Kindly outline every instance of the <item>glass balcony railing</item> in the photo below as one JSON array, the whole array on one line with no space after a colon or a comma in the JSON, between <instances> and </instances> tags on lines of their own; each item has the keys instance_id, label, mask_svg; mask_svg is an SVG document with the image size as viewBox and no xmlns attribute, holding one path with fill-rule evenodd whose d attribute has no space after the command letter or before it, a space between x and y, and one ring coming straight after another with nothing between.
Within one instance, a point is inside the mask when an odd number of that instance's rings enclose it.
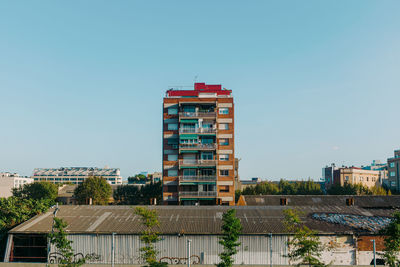
<instances>
[{"instance_id":1,"label":"glass balcony railing","mask_svg":"<svg viewBox=\"0 0 400 267\"><path fill-rule=\"evenodd\" d=\"M193 176L179 176L179 181L182 182L201 182L216 181L216 176L208 176L197 175Z\"/></svg>"},{"instance_id":2,"label":"glass balcony railing","mask_svg":"<svg viewBox=\"0 0 400 267\"><path fill-rule=\"evenodd\" d=\"M215 150L216 148L216 144L214 143L207 144L195 143L181 143L183 144L179 144L179 148L182 149L186 149L207 150Z\"/></svg>"},{"instance_id":3,"label":"glass balcony railing","mask_svg":"<svg viewBox=\"0 0 400 267\"><path fill-rule=\"evenodd\" d=\"M200 112L179 112L179 116L182 118L194 118L203 117L201 118L208 117L212 117L212 118L216 117L216 112L212 111L208 112L202 111L198 111Z\"/></svg>"},{"instance_id":4,"label":"glass balcony railing","mask_svg":"<svg viewBox=\"0 0 400 267\"><path fill-rule=\"evenodd\" d=\"M215 197L217 196L217 192L215 191L180 191L179 193L179 197Z\"/></svg>"},{"instance_id":5,"label":"glass balcony railing","mask_svg":"<svg viewBox=\"0 0 400 267\"><path fill-rule=\"evenodd\" d=\"M179 131L181 133L216 133L216 128L180 128Z\"/></svg>"},{"instance_id":6,"label":"glass balcony railing","mask_svg":"<svg viewBox=\"0 0 400 267\"><path fill-rule=\"evenodd\" d=\"M211 166L216 166L216 160L212 160L194 159L182 159L184 160L179 160L179 165L182 166L208 166L213 167Z\"/></svg>"}]
</instances>

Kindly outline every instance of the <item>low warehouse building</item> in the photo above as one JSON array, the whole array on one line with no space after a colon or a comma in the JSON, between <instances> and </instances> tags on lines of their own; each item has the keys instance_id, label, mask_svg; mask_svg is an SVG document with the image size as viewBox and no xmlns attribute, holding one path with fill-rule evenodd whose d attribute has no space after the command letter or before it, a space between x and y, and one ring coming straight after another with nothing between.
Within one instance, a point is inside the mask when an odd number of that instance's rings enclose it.
<instances>
[{"instance_id":1,"label":"low warehouse building","mask_svg":"<svg viewBox=\"0 0 400 267\"><path fill-rule=\"evenodd\" d=\"M128 206L60 206L56 216L67 221L68 238L73 241L73 246L77 257L92 255L91 263L110 264L114 254L115 264L140 264L139 249L142 245L139 239L140 233L145 229L139 216L134 214L134 207ZM318 231L322 242L331 249L322 254L323 262L341 265L370 264L372 258L371 249L371 239L380 239L373 235L390 221L392 209L369 209L353 206L327 206L307 206L297 207L302 213L302 219L307 226ZM232 207L216 206L149 206L150 209L157 209L160 225L157 230L162 240L155 245L160 252L158 258L171 264L187 263L187 240L191 240L191 255L190 259L193 264L215 264L219 262L218 254L222 252L222 247L218 244L223 212ZM270 264L289 265L288 259L284 256L288 253L287 241L290 235L286 233L282 223L284 210L290 207L280 204L272 206L254 206L234 207L243 226L243 230L240 239L241 245L235 259L235 264ZM60 256L53 247L47 252L46 234L52 232L53 210L49 212L39 215L11 230L8 239L5 260L12 262L47 262L57 262ZM369 249L368 253L362 252Z\"/></svg>"}]
</instances>

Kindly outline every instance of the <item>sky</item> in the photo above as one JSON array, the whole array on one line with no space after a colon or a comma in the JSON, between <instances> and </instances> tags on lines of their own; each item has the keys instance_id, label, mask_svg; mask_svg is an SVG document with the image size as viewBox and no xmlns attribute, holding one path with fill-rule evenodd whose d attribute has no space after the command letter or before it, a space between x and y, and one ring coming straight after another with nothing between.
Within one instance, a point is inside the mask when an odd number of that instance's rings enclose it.
<instances>
[{"instance_id":1,"label":"sky","mask_svg":"<svg viewBox=\"0 0 400 267\"><path fill-rule=\"evenodd\" d=\"M366 165L375 159L386 161L400 145L400 0L306 1L223 1L148 1L114 0L58 1L2 0L0 8L0 171L17 172L22 175L31 175L34 168L51 168L80 166L120 168L123 178L144 171L162 171L162 99L169 86L193 86L194 81L218 84L233 91L235 106L235 154L240 160L239 172L241 180L256 177L268 180L321 178L321 167L334 162L340 165Z\"/></svg>"}]
</instances>

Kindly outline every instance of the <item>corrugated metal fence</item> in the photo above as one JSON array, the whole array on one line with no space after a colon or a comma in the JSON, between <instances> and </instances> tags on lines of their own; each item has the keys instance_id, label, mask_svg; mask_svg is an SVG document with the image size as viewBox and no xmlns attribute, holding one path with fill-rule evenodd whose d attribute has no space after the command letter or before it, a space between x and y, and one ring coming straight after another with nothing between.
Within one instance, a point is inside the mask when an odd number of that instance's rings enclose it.
<instances>
[{"instance_id":1,"label":"corrugated metal fence","mask_svg":"<svg viewBox=\"0 0 400 267\"><path fill-rule=\"evenodd\" d=\"M191 239L191 251L192 259L199 259L201 264L215 264L219 262L219 258L218 254L222 252L222 246L218 243L219 239L216 235L186 235L182 236L174 235L161 235L161 241L156 244L156 247L160 253L157 258L163 258L170 263L185 263L187 256L187 240ZM69 239L73 241L73 247L76 253L81 253L85 255L91 254L96 257L90 262L97 263L105 263L110 264L112 260L112 235L95 234L87 235L81 234L77 235L70 234ZM239 251L235 257L235 264L269 264L271 251L270 244L270 238L267 233L266 235L246 235L240 236L241 245ZM115 264L140 264L139 252L140 242L138 235L115 235ZM288 258L284 257L287 252L287 236L272 235L272 263L275 265L288 265ZM52 247L51 251L54 252L56 248Z\"/></svg>"}]
</instances>

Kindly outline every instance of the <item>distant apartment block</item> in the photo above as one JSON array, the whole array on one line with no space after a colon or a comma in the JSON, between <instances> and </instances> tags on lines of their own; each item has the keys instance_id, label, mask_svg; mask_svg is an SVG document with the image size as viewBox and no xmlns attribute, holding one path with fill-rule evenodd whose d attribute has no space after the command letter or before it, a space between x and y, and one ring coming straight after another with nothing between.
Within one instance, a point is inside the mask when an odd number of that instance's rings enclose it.
<instances>
[{"instance_id":1,"label":"distant apartment block","mask_svg":"<svg viewBox=\"0 0 400 267\"><path fill-rule=\"evenodd\" d=\"M82 167L62 167L60 168L38 168L34 169L32 177L36 181L45 181L55 183L65 183L80 184L89 177L96 176L101 177L105 179L111 184L122 184L122 178L120 174L120 169L116 168L104 168Z\"/></svg>"},{"instance_id":2,"label":"distant apartment block","mask_svg":"<svg viewBox=\"0 0 400 267\"><path fill-rule=\"evenodd\" d=\"M21 187L25 184L31 183L35 180L29 177L23 177L16 173L5 172L1 172L3 173L0 173L0 197L8 197L12 195L12 189L15 188Z\"/></svg>"},{"instance_id":3,"label":"distant apartment block","mask_svg":"<svg viewBox=\"0 0 400 267\"><path fill-rule=\"evenodd\" d=\"M204 83L194 83L194 90L185 90L171 89L166 92L163 105L163 200L166 205L213 205L217 204L226 205L234 205L235 175L234 130L234 104L231 90L224 89L219 85L208 85Z\"/></svg>"},{"instance_id":4,"label":"distant apartment block","mask_svg":"<svg viewBox=\"0 0 400 267\"><path fill-rule=\"evenodd\" d=\"M395 191L400 192L400 149L394 151L394 157L390 158L389 157L387 161L388 167L388 184L390 189Z\"/></svg>"}]
</instances>

